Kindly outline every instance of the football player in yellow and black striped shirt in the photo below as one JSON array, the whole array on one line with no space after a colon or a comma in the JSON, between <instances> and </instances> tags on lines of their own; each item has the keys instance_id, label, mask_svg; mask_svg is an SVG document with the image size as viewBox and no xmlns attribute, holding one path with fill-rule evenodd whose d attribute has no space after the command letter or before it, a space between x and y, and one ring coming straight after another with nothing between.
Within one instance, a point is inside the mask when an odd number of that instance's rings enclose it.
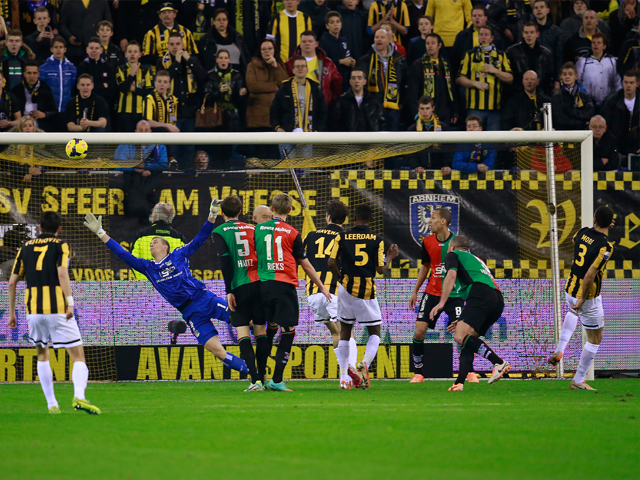
<instances>
[{"instance_id":1,"label":"football player in yellow and black striped shirt","mask_svg":"<svg viewBox=\"0 0 640 480\"><path fill-rule=\"evenodd\" d=\"M595 210L593 228L583 228L576 233L573 239L574 247L574 257L570 275L565 287L565 297L569 309L566 315L555 352L548 360L550 364L557 365L562 358L565 349L575 329L579 318L587 334L587 341L584 346L574 378L570 384L570 389L587 390L595 390L584 381L587 372L592 363L601 342L604 324L602 300L600 293L605 267L613 251L612 243L608 239L609 228L613 226L613 211L608 207L602 206Z\"/></svg>"},{"instance_id":2,"label":"football player in yellow and black striped shirt","mask_svg":"<svg viewBox=\"0 0 640 480\"><path fill-rule=\"evenodd\" d=\"M334 275L341 279L338 294L338 317L341 323L340 339L337 352L341 373L340 389L349 389L351 384L348 368L350 347L349 342L353 326L357 322L366 326L369 336L363 362L358 363L357 368L362 380L362 388L367 389L370 385L368 368L375 357L380 341L381 312L376 295L374 276L378 273L383 274L388 270L390 263L398 254L398 247L394 243L387 252L386 263L384 259L384 242L381 237L371 232L369 225L372 217L372 208L367 204L358 206L355 210L354 228L340 235L336 238L328 265ZM338 269L338 261L342 263Z\"/></svg>"},{"instance_id":3,"label":"football player in yellow and black striped shirt","mask_svg":"<svg viewBox=\"0 0 640 480\"><path fill-rule=\"evenodd\" d=\"M503 83L509 84L513 82L513 77L508 59L505 52L498 51L493 43L494 39L492 27L484 26L479 28L478 37L479 45L466 53L461 63L456 83L466 88L466 105L469 115L482 115L482 113L490 112L496 115L497 123L496 128L490 122L486 122L489 130L499 130L500 110L502 106Z\"/></svg>"},{"instance_id":4,"label":"football player in yellow and black striped shirt","mask_svg":"<svg viewBox=\"0 0 640 480\"><path fill-rule=\"evenodd\" d=\"M300 44L300 40L302 33L312 29L312 22L309 16L298 10L299 0L284 0L285 9L275 16L269 26L267 37L275 41L277 50L276 54L285 62L294 55L296 47Z\"/></svg>"},{"instance_id":5,"label":"football player in yellow and black striped shirt","mask_svg":"<svg viewBox=\"0 0 640 480\"><path fill-rule=\"evenodd\" d=\"M123 132L133 132L138 122L144 118L145 112L145 98L150 94L154 87L153 82L153 75L150 67L139 63L141 55L140 45L134 39L127 46L125 50L125 55L128 63L118 66L116 72L116 82L119 93L118 108L118 122L119 130Z\"/></svg>"},{"instance_id":6,"label":"football player in yellow and black striped shirt","mask_svg":"<svg viewBox=\"0 0 640 480\"><path fill-rule=\"evenodd\" d=\"M68 270L71 253L67 243L58 238L61 228L61 217L58 213L50 211L42 214L40 225L41 235L29 241L19 250L9 282L9 296L10 312L8 326L13 329L17 328L17 318L15 305L16 285L21 278L26 277L25 300L29 338L35 344L37 352L37 371L44 394L48 403L49 413L58 414L60 410L54 392L52 371L50 366L48 344L50 337L54 348L66 348L73 363L72 373L74 388L73 408L93 414L101 413L99 409L88 402L84 396L89 374L85 359L80 333L74 316L74 300L72 295Z\"/></svg>"},{"instance_id":7,"label":"football player in yellow and black striped shirt","mask_svg":"<svg viewBox=\"0 0 640 480\"><path fill-rule=\"evenodd\" d=\"M340 323L338 319L338 277L328 268L328 261L338 236L344 232L342 226L349 215L348 207L342 202L338 200L331 200L327 207L326 218L327 226L310 233L305 237L304 244L307 256L311 264L315 269L320 279L331 294L332 301L328 303L316 285L307 277L307 298L309 305L313 311L315 321L326 325L332 336L334 351L337 357L337 350L340 338ZM352 372L354 383L358 383L360 379L354 368L357 362L357 346L355 339L350 337L350 352L349 365Z\"/></svg>"}]
</instances>

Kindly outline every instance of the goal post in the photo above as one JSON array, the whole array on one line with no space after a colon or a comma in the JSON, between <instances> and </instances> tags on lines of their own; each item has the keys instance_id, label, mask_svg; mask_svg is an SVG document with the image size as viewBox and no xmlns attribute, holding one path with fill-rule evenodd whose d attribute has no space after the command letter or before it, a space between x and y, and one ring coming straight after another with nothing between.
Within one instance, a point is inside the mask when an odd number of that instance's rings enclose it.
<instances>
[{"instance_id":1,"label":"goal post","mask_svg":"<svg viewBox=\"0 0 640 480\"><path fill-rule=\"evenodd\" d=\"M580 159L574 158L572 164L581 170L569 176L580 182L580 213L581 220L573 228L591 226L594 200L593 191L593 134L588 131L381 132L371 133L319 132L315 133L111 133L4 133L0 138L0 145L37 145L54 152L50 166L67 167L60 148L73 138L82 138L88 145L88 156L83 163L83 169L93 169L93 160L101 170L131 167L139 161L118 162L111 157L118 145L140 146L153 144L176 145L311 145L313 149L306 149L311 158L302 157L286 159L270 158L268 165L247 163L246 186L254 191L272 192L277 189L297 193L301 204L300 227L304 226L302 219L312 225L309 211L324 208L303 193L316 188L317 173L322 171L327 179L323 185L326 194L322 198L344 198L356 205L358 201L370 201L378 213L387 208L383 190L368 190L370 183L381 183L391 178L391 172L381 172L382 162L377 162L375 166L363 165L368 158L385 159L401 152L411 154L427 147L440 146L462 150L465 144L542 147L543 157L547 143L556 146L564 144L579 145ZM548 234L555 233L555 241L550 239L551 253L546 257L553 268L531 266L531 270L546 270L551 272L548 277L522 277L553 280L553 315L555 338L559 335L562 307L557 303L562 296L562 270L567 270L558 264L558 233L557 202L546 196L547 191L542 191L526 199L513 208L527 209L529 203L542 201L551 215L540 217L547 221ZM529 354L537 360L531 361L532 369L541 370L543 349L548 347L548 342ZM390 309L399 306L400 288L389 286ZM545 175L539 168L534 181L542 186L546 179L552 177L553 165L549 164ZM424 191L428 192L434 182L423 175L417 178L424 180ZM563 174L555 174L555 184L571 183ZM544 322L551 328L549 320L552 312L547 303ZM525 178L525 171L515 173L505 172L505 176L520 177ZM342 177L328 170L351 170ZM408 277L392 276L392 280L414 279L410 272ZM380 223L373 229L376 233L384 231L384 225ZM442 174L437 170L432 178L442 182ZM503 269L529 269L523 265L510 267L505 265ZM543 243L542 239L529 242L529 247ZM513 195L518 198L524 193L514 188ZM399 183L410 177L399 175ZM546 247L540 250L544 256L548 254ZM81 232L81 222L74 220L79 226L77 231ZM34 165L39 163L37 158L31 158ZM201 180L203 190L206 181L205 177ZM398 358L404 354L398 348ZM225 195L224 190L219 190L219 195ZM0 188L0 206L3 199ZM513 235L519 241L517 230ZM562 370L558 369L557 374L562 376ZM188 238L193 232L185 232ZM270 185L282 185L275 188Z\"/></svg>"}]
</instances>

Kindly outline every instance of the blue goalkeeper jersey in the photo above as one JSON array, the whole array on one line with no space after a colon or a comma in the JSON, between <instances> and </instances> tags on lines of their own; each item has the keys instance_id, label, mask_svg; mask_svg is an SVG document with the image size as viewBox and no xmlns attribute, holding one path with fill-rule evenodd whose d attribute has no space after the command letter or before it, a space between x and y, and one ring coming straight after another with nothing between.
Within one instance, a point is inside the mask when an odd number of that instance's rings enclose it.
<instances>
[{"instance_id":1,"label":"blue goalkeeper jersey","mask_svg":"<svg viewBox=\"0 0 640 480\"><path fill-rule=\"evenodd\" d=\"M174 307L179 309L184 308L206 287L203 283L192 276L189 267L189 257L195 253L200 246L204 244L211 234L215 225L208 220L191 242L175 249L159 262L137 258L122 248L115 240L111 239L105 245L128 265L146 276L161 295Z\"/></svg>"}]
</instances>

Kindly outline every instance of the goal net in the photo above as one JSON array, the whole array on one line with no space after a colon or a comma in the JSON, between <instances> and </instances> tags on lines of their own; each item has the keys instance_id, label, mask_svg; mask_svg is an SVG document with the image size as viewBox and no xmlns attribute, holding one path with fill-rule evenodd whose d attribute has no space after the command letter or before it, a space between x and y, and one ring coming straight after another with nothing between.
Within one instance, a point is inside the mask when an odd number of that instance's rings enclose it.
<instances>
[{"instance_id":1,"label":"goal net","mask_svg":"<svg viewBox=\"0 0 640 480\"><path fill-rule=\"evenodd\" d=\"M237 193L244 201L244 219L250 222L253 208L269 202L275 193L287 192L295 199L289 222L303 234L326 225L325 208L330 199L340 199L352 209L365 202L374 208L372 230L401 249L388 274L377 279L379 301L383 312L382 343L372 370L374 378L408 378L412 376L411 349L416 313L407 308L420 264L420 243L430 232L428 219L435 208L448 208L453 212L452 232L470 236L473 253L487 262L506 298L505 312L487 336L488 342L513 363L515 371L525 375L551 374L544 361L554 345L554 307L550 216L557 212L559 273L565 276L571 260L571 237L582 225L589 224L594 202L580 185L593 174L583 169L591 150L590 132L441 132L435 133L311 134L87 134L82 137L89 146L88 159L69 164L63 149L71 134L38 134L39 146L12 141L0 156L3 178L0 190L0 227L3 239L19 237L16 232L33 236L41 212L51 209L63 214L63 238L70 243L73 253L70 269L78 317L94 380L152 380L240 378L202 349L188 332L171 345L166 322L180 319L180 314L166 303L148 282L134 281L133 273L107 250L81 223L87 212L102 214L104 228L126 249L130 251L155 202L171 203L177 213L172 226L191 240L206 219L210 200ZM300 321L285 378L338 378L338 366L327 327L315 323L305 298L305 279L301 276L299 289ZM187 172L141 173L116 170L136 167L144 157L147 146L161 143L190 145L209 154L209 169L187 168ZM404 170L411 155L451 155L478 147L494 151L498 162L513 167L473 173ZM17 332L0 325L0 381L35 380L33 357L29 357L23 306L18 307L21 320ZM207 242L191 259L191 272L218 295L225 290L212 242ZM434 363L449 359L456 371L458 350L445 330L445 314L436 327L426 335ZM222 343L233 353L240 355L235 330L216 321ZM545 166L547 150L553 151L558 172L549 183ZM357 326L354 331L361 359L367 337L365 329ZM43 172L25 181L26 166L42 166ZM0 285L0 310L8 310L5 282ZM130 156L115 155L119 144L134 145ZM547 196L551 182L556 190L555 209ZM4 242L3 252L15 254L16 243ZM571 355L566 369L575 369L576 355ZM477 371L488 371L490 367L476 360ZM275 367L275 345L267 368ZM579 338L568 348L580 349Z\"/></svg>"}]
</instances>

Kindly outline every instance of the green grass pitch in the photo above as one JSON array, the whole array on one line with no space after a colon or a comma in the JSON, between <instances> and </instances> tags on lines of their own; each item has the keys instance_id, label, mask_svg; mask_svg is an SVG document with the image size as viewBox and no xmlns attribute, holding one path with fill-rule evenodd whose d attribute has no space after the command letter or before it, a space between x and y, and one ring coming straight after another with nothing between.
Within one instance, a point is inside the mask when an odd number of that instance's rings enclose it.
<instances>
[{"instance_id":1,"label":"green grass pitch","mask_svg":"<svg viewBox=\"0 0 640 480\"><path fill-rule=\"evenodd\" d=\"M636 380L597 380L591 383L599 392L569 391L567 381L503 381L493 385L468 383L464 392L447 392L451 382L436 381L413 385L405 381L373 381L370 391L339 391L337 381L288 381L294 392L243 392L247 382L179 382L90 384L86 396L102 409L103 415L93 416L71 410L72 384L55 384L62 415L49 415L39 384L0 385L0 477L4 479L200 479L488 479L640 479L640 382Z\"/></svg>"}]
</instances>

